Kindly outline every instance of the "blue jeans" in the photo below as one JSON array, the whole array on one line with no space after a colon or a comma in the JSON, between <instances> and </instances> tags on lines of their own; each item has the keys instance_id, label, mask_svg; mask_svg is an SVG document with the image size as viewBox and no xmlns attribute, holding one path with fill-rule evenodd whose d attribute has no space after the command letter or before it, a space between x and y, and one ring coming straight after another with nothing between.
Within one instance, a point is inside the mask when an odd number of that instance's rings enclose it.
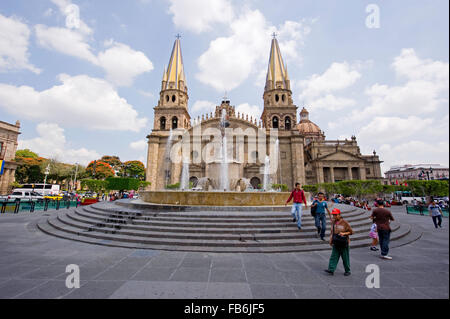
<instances>
[{"instance_id":1,"label":"blue jeans","mask_svg":"<svg viewBox=\"0 0 450 319\"><path fill-rule=\"evenodd\" d=\"M320 237L323 238L324 238L326 229L326 217L325 213L316 213L315 218L315 225L317 229L320 229Z\"/></svg>"},{"instance_id":2,"label":"blue jeans","mask_svg":"<svg viewBox=\"0 0 450 319\"><path fill-rule=\"evenodd\" d=\"M389 251L389 246L391 230L378 230L379 243L381 250L381 255L383 256L387 256Z\"/></svg>"},{"instance_id":3,"label":"blue jeans","mask_svg":"<svg viewBox=\"0 0 450 319\"><path fill-rule=\"evenodd\" d=\"M300 203L294 203L292 207L292 212L291 210L292 215L297 221L298 228L299 227L301 227L302 208L302 204Z\"/></svg>"}]
</instances>

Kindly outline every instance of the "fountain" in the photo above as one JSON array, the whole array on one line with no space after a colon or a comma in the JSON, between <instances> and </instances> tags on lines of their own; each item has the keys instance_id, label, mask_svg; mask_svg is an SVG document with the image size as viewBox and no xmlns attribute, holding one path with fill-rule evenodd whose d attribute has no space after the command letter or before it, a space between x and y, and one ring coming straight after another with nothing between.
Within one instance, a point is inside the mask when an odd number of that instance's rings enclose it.
<instances>
[{"instance_id":1,"label":"fountain","mask_svg":"<svg viewBox=\"0 0 450 319\"><path fill-rule=\"evenodd\" d=\"M166 145L165 153L164 157L165 161L164 171L165 181L165 186L166 186L170 183L171 173L171 163L170 155L173 139L173 132L171 128L170 131L168 139Z\"/></svg>"},{"instance_id":2,"label":"fountain","mask_svg":"<svg viewBox=\"0 0 450 319\"><path fill-rule=\"evenodd\" d=\"M264 172L263 188L265 192L272 190L270 176L270 159L268 155L265 157Z\"/></svg>"},{"instance_id":3,"label":"fountain","mask_svg":"<svg viewBox=\"0 0 450 319\"><path fill-rule=\"evenodd\" d=\"M183 162L181 179L180 186L180 190L188 190L190 185L189 184L189 160L186 160L186 158Z\"/></svg>"}]
</instances>

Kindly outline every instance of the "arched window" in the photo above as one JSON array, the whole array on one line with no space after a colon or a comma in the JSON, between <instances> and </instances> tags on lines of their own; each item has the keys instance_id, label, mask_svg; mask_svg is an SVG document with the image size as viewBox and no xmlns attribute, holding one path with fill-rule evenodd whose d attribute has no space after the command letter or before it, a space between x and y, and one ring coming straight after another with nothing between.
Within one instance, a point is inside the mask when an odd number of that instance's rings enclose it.
<instances>
[{"instance_id":1,"label":"arched window","mask_svg":"<svg viewBox=\"0 0 450 319\"><path fill-rule=\"evenodd\" d=\"M291 130L291 120L289 116L288 115L285 119L285 130Z\"/></svg>"},{"instance_id":2,"label":"arched window","mask_svg":"<svg viewBox=\"0 0 450 319\"><path fill-rule=\"evenodd\" d=\"M282 97L282 101L285 102L286 98L285 94L283 94Z\"/></svg>"},{"instance_id":3,"label":"arched window","mask_svg":"<svg viewBox=\"0 0 450 319\"><path fill-rule=\"evenodd\" d=\"M279 121L278 117L275 116L272 120L272 128L277 129L279 128Z\"/></svg>"},{"instance_id":4,"label":"arched window","mask_svg":"<svg viewBox=\"0 0 450 319\"><path fill-rule=\"evenodd\" d=\"M170 99L168 95L166 95L166 102L169 102L169 98Z\"/></svg>"},{"instance_id":5,"label":"arched window","mask_svg":"<svg viewBox=\"0 0 450 319\"><path fill-rule=\"evenodd\" d=\"M161 117L160 120L160 128L161 130L165 130L166 128L166 119L165 117Z\"/></svg>"},{"instance_id":6,"label":"arched window","mask_svg":"<svg viewBox=\"0 0 450 319\"><path fill-rule=\"evenodd\" d=\"M178 127L178 119L177 117L173 117L172 120L172 129L177 129Z\"/></svg>"},{"instance_id":7,"label":"arched window","mask_svg":"<svg viewBox=\"0 0 450 319\"><path fill-rule=\"evenodd\" d=\"M279 102L279 96L277 93L275 96L275 101L278 102Z\"/></svg>"},{"instance_id":8,"label":"arched window","mask_svg":"<svg viewBox=\"0 0 450 319\"><path fill-rule=\"evenodd\" d=\"M176 96L174 95L172 95L172 102L175 102L176 100Z\"/></svg>"}]
</instances>

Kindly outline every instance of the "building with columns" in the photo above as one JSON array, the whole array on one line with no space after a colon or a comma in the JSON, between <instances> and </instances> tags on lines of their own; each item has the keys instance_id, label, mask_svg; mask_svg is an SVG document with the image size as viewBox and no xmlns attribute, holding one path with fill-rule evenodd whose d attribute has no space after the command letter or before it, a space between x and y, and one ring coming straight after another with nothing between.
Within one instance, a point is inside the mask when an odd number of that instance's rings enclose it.
<instances>
[{"instance_id":1,"label":"building with columns","mask_svg":"<svg viewBox=\"0 0 450 319\"><path fill-rule=\"evenodd\" d=\"M408 164L402 165L392 166L385 174L386 179L388 184L399 184L403 183L408 180L449 180L449 168L445 166L438 164Z\"/></svg>"},{"instance_id":2,"label":"building with columns","mask_svg":"<svg viewBox=\"0 0 450 319\"><path fill-rule=\"evenodd\" d=\"M292 187L297 181L304 185L355 179L381 179L380 159L376 153L372 155L362 155L354 136L350 140L334 141L327 141L324 134L317 125L310 121L308 112L304 107L299 114L301 119L297 120L298 108L293 101L289 75L283 60L277 39L272 40L263 99L264 106L262 114L240 114L226 97L212 112L191 120L188 104L189 97L182 56L179 37L174 44L168 66L163 72L159 102L154 109L154 121L152 133L148 135L147 174L147 181L151 182L150 190L159 190L182 180L183 162L189 162L189 180L195 185L201 184L204 188L206 179L207 189L219 189L218 181L223 167L218 159L227 158L228 190L242 190L249 186L260 188L265 177L266 157L270 156L270 163L277 163L277 167L270 177L271 183L280 183ZM181 146L174 152L182 155L183 161L172 162L173 148L185 140L188 151L183 152ZM224 152L211 161L205 160L205 154L220 152L221 145L226 147L226 157L222 157ZM218 145L213 151L208 148L210 143ZM204 132L217 132L219 128L222 135Z\"/></svg>"},{"instance_id":3,"label":"building with columns","mask_svg":"<svg viewBox=\"0 0 450 319\"><path fill-rule=\"evenodd\" d=\"M3 172L0 176L0 195L7 195L10 190L10 186L15 180L15 172L18 165L14 160L18 144L18 138L20 127L20 123L18 120L15 124L11 124L1 121L0 122L0 161L3 161Z\"/></svg>"}]
</instances>

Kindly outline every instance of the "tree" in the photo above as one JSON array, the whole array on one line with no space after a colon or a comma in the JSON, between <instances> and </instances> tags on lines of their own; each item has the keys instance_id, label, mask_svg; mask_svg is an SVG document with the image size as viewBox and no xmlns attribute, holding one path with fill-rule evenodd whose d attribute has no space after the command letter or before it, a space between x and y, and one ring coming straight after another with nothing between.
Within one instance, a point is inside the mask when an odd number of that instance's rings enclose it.
<instances>
[{"instance_id":1,"label":"tree","mask_svg":"<svg viewBox=\"0 0 450 319\"><path fill-rule=\"evenodd\" d=\"M110 164L100 161L93 161L91 162L90 162L86 169L87 174L92 177L93 175L95 179L104 179L110 177L114 177L115 173ZM94 164L95 166L95 177L94 174Z\"/></svg>"},{"instance_id":2,"label":"tree","mask_svg":"<svg viewBox=\"0 0 450 319\"><path fill-rule=\"evenodd\" d=\"M377 194L381 192L384 186L378 181L374 180L349 180L347 181L341 181L337 183L341 189L342 193L346 195L351 195L356 197L360 200L365 196L372 194Z\"/></svg>"},{"instance_id":3,"label":"tree","mask_svg":"<svg viewBox=\"0 0 450 319\"><path fill-rule=\"evenodd\" d=\"M39 157L38 154L35 153L28 149L23 149L25 150L17 150L15 156L17 158L32 158L37 159Z\"/></svg>"},{"instance_id":4,"label":"tree","mask_svg":"<svg viewBox=\"0 0 450 319\"><path fill-rule=\"evenodd\" d=\"M99 160L102 162L108 163L115 171L120 169L122 165L122 162L121 162L119 157L117 156L113 156L105 155Z\"/></svg>"},{"instance_id":5,"label":"tree","mask_svg":"<svg viewBox=\"0 0 450 319\"><path fill-rule=\"evenodd\" d=\"M106 179L106 189L109 190L116 190L120 191L129 190L133 190L137 191L142 185L142 181L132 178L131 178L110 177Z\"/></svg>"},{"instance_id":6,"label":"tree","mask_svg":"<svg viewBox=\"0 0 450 319\"><path fill-rule=\"evenodd\" d=\"M90 179L83 179L81 182L82 189L83 188L88 187L88 190L98 193L103 192L105 189L106 191L106 182L102 180Z\"/></svg>"},{"instance_id":7,"label":"tree","mask_svg":"<svg viewBox=\"0 0 450 319\"><path fill-rule=\"evenodd\" d=\"M140 179L144 179L145 175L145 167L143 163L139 161L135 160L134 161L130 161L124 162L121 170L120 175L123 176L123 175L131 177Z\"/></svg>"},{"instance_id":8,"label":"tree","mask_svg":"<svg viewBox=\"0 0 450 319\"><path fill-rule=\"evenodd\" d=\"M409 180L407 182L408 186L412 193L423 197L430 196L449 196L449 182L445 180Z\"/></svg>"},{"instance_id":9,"label":"tree","mask_svg":"<svg viewBox=\"0 0 450 319\"><path fill-rule=\"evenodd\" d=\"M302 187L304 191L309 192L315 194L317 194L318 193L319 185L303 185L303 187Z\"/></svg>"}]
</instances>

